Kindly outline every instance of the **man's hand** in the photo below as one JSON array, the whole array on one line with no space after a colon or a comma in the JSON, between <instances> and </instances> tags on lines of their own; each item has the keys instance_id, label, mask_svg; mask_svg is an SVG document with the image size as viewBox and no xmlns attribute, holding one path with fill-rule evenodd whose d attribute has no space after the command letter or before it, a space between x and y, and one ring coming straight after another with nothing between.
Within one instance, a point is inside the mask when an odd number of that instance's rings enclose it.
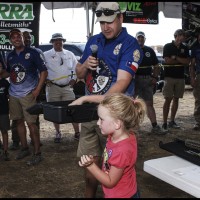
<instances>
[{"instance_id":1,"label":"man's hand","mask_svg":"<svg viewBox=\"0 0 200 200\"><path fill-rule=\"evenodd\" d=\"M32 95L33 95L35 99L39 96L40 92L40 90L36 88L32 91Z\"/></svg>"},{"instance_id":2,"label":"man's hand","mask_svg":"<svg viewBox=\"0 0 200 200\"><path fill-rule=\"evenodd\" d=\"M84 65L88 67L87 68L93 71L95 71L96 70L98 65L99 65L98 59L94 58L96 57L90 56L89 56L87 60L86 60L84 64L86 64Z\"/></svg>"},{"instance_id":3,"label":"man's hand","mask_svg":"<svg viewBox=\"0 0 200 200\"><path fill-rule=\"evenodd\" d=\"M69 84L71 87L72 88L76 82L76 80L72 79L69 81Z\"/></svg>"}]
</instances>

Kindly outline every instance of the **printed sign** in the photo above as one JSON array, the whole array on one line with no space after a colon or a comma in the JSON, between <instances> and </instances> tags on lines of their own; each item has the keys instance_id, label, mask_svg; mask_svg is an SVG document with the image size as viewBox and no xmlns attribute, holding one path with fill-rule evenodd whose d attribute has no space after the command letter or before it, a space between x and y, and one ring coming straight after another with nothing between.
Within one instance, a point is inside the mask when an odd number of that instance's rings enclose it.
<instances>
[{"instance_id":1,"label":"printed sign","mask_svg":"<svg viewBox=\"0 0 200 200\"><path fill-rule=\"evenodd\" d=\"M123 12L124 18L124 23L128 23L143 24L157 24L159 23L158 16L158 2L118 2L120 6L120 10Z\"/></svg>"},{"instance_id":2,"label":"printed sign","mask_svg":"<svg viewBox=\"0 0 200 200\"><path fill-rule=\"evenodd\" d=\"M186 41L187 45L189 48L190 49L198 43L196 37L198 32L199 34L200 30L200 14L199 16L200 10L200 6L198 3L194 2L182 2L182 30L183 28L186 32Z\"/></svg>"},{"instance_id":3,"label":"printed sign","mask_svg":"<svg viewBox=\"0 0 200 200\"><path fill-rule=\"evenodd\" d=\"M29 2L25 3L19 2L15 3L11 2L0 2L0 50L8 51L13 49L13 47L10 42L9 37L9 33L11 29L16 28L20 29L23 33L23 31L27 31L31 33L32 39L32 45L37 47L39 44L39 28L40 8L41 2Z\"/></svg>"}]
</instances>

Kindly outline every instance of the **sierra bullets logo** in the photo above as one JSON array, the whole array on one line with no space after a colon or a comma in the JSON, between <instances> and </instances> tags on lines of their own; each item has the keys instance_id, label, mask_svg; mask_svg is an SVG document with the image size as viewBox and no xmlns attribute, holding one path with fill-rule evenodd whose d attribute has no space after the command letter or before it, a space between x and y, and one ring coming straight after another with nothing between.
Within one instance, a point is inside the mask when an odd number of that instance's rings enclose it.
<instances>
[{"instance_id":1,"label":"sierra bullets logo","mask_svg":"<svg viewBox=\"0 0 200 200\"><path fill-rule=\"evenodd\" d=\"M5 20L3 21L10 20L18 20L16 21L23 20L34 20L33 9L33 4L29 4L27 3L23 4L13 3L0 3L0 20Z\"/></svg>"},{"instance_id":2,"label":"sierra bullets logo","mask_svg":"<svg viewBox=\"0 0 200 200\"><path fill-rule=\"evenodd\" d=\"M23 32L26 31L30 33L31 33L32 37L31 45L36 46L38 46L39 40L39 28L40 10L41 2L11 2L0 2L0 50L10 51L14 48L10 41L9 32L14 28L16 28Z\"/></svg>"}]
</instances>

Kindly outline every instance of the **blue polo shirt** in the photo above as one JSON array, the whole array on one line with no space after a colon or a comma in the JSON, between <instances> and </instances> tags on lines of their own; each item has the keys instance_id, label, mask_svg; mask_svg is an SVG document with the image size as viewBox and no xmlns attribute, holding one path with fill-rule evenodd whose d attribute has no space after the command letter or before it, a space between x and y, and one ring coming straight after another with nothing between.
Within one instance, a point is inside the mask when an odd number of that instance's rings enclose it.
<instances>
[{"instance_id":1,"label":"blue polo shirt","mask_svg":"<svg viewBox=\"0 0 200 200\"><path fill-rule=\"evenodd\" d=\"M19 97L23 97L30 93L33 89L34 90L38 83L39 79L39 73L40 73L47 70L42 54L38 52L35 48L27 47L25 47L23 51L18 54L16 53L15 49L8 54L7 61L7 69L6 69L10 74L10 83L9 94L12 96Z\"/></svg>"},{"instance_id":2,"label":"blue polo shirt","mask_svg":"<svg viewBox=\"0 0 200 200\"><path fill-rule=\"evenodd\" d=\"M96 35L91 37L88 41L85 48L82 58L80 60L80 64L84 63L88 56L92 55L92 52L90 46L94 44L98 46L97 57L99 60L99 66L98 66L95 78L92 75L91 71L89 69L85 80L86 82L86 91L85 91L87 95L94 94L105 94L109 89L117 80L117 74L119 69L124 70L131 74L133 78L125 93L130 96L133 96L135 86L134 77L138 67L142 60L143 54L141 49L136 39L132 36L128 34L126 28L122 28L122 30L118 37L110 40L106 40L106 39L102 33Z\"/></svg>"}]
</instances>

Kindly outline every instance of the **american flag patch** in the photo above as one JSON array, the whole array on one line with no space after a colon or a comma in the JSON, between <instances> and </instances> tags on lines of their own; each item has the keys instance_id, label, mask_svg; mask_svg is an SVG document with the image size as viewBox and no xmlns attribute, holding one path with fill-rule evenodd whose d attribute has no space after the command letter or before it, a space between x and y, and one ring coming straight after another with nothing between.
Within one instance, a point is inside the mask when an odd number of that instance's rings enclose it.
<instances>
[{"instance_id":1,"label":"american flag patch","mask_svg":"<svg viewBox=\"0 0 200 200\"><path fill-rule=\"evenodd\" d=\"M127 66L130 68L136 73L136 72L138 68L138 67L137 63L131 61L127 61Z\"/></svg>"}]
</instances>

